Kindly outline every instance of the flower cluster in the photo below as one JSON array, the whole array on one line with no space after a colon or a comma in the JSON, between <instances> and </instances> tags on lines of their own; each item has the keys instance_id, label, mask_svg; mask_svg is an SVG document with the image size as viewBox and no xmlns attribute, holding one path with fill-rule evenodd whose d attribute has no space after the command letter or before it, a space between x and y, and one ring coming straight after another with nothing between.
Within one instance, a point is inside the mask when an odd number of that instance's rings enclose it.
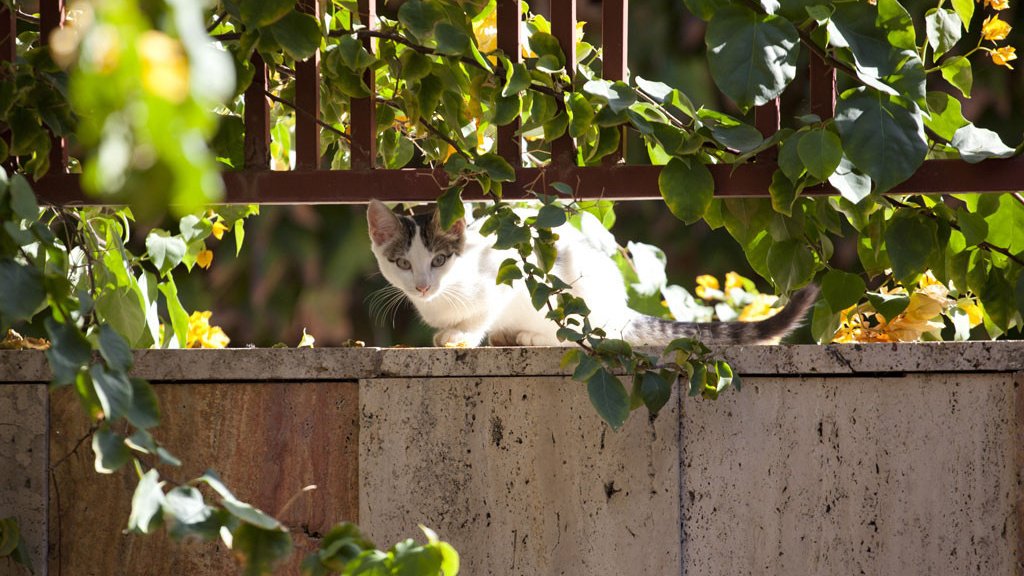
<instances>
[{"instance_id":1,"label":"flower cluster","mask_svg":"<svg viewBox=\"0 0 1024 576\"><path fill-rule=\"evenodd\" d=\"M189 318L188 330L186 348L225 348L230 341L229 338L219 326L211 326L210 321L212 314L210 311L195 311Z\"/></svg>"},{"instance_id":2,"label":"flower cluster","mask_svg":"<svg viewBox=\"0 0 1024 576\"><path fill-rule=\"evenodd\" d=\"M832 340L841 343L864 342L907 342L923 340L941 340L940 332L945 326L942 315L950 316L957 331L956 339L967 339L970 329L982 323L982 312L976 303L969 298L954 299L949 296L949 288L940 282L929 272L922 276L917 288L910 294L905 308L890 319L878 312L870 302L852 306L841 313L841 323ZM890 289L881 288L880 293L883 297L907 297L907 290L901 286Z\"/></svg>"},{"instance_id":3,"label":"flower cluster","mask_svg":"<svg viewBox=\"0 0 1024 576\"><path fill-rule=\"evenodd\" d=\"M710 275L697 276L695 294L702 299L715 304L715 313L719 320L749 322L763 320L776 314L780 309L774 306L778 300L777 296L759 293L753 281L733 272L727 272L723 290L717 278Z\"/></svg>"},{"instance_id":4,"label":"flower cluster","mask_svg":"<svg viewBox=\"0 0 1024 576\"><path fill-rule=\"evenodd\" d=\"M981 36L984 41L995 43L1006 39L1012 28L1008 23L1000 19L998 13L987 17L982 25ZM988 52L990 57L995 64L1013 69L1009 62L1016 59L1015 48L1011 46L998 46L994 48L982 48ZM996 11L1001 11L1009 8L1009 0L983 0L984 5Z\"/></svg>"}]
</instances>

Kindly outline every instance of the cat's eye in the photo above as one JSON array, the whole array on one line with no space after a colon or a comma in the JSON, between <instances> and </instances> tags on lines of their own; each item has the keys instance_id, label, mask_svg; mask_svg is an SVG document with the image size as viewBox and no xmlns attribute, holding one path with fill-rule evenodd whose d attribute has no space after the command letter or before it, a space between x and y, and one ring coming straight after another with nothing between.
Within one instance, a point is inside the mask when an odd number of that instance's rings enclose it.
<instances>
[{"instance_id":1,"label":"cat's eye","mask_svg":"<svg viewBox=\"0 0 1024 576\"><path fill-rule=\"evenodd\" d=\"M433 259L431 265L436 268L442 266L447 262L448 256L444 254L437 254Z\"/></svg>"},{"instance_id":2,"label":"cat's eye","mask_svg":"<svg viewBox=\"0 0 1024 576\"><path fill-rule=\"evenodd\" d=\"M410 261L405 258L397 258L394 262L399 269L406 270L411 270L411 265Z\"/></svg>"}]
</instances>

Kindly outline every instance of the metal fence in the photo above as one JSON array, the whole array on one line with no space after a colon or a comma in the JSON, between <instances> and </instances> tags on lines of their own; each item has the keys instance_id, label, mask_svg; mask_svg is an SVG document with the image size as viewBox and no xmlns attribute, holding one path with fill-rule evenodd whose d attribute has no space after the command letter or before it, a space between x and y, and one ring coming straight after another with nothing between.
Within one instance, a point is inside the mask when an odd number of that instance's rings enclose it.
<instances>
[{"instance_id":1,"label":"metal fence","mask_svg":"<svg viewBox=\"0 0 1024 576\"><path fill-rule=\"evenodd\" d=\"M427 168L382 169L377 166L375 107L372 72L365 76L372 96L351 101L351 170L322 170L319 128L319 53L295 66L296 113L295 140L296 168L287 172L270 170L270 132L267 66L257 53L252 56L256 75L245 93L245 169L225 172L226 203L360 203L372 198L394 201L430 201L439 195L445 179L443 172ZM567 134L552 144L552 161L541 168L523 166L516 123L498 128L497 152L516 168L517 180L504 186L503 195L507 198L529 197L531 185L541 179L571 183L581 198L628 199L660 198L657 182L660 166L607 163L600 166L576 166L572 140ZM1024 190L1024 157L970 164L959 160L928 160L911 178L891 190L888 194L979 192L1010 192ZM766 197L776 167L773 148L741 166L709 166L715 180L715 196ZM626 79L629 0L602 0L603 78L611 80ZM96 203L83 195L76 175L67 174L67 150L64 142L55 138L51 160L51 173L36 184L40 199L55 203ZM806 74L811 112L824 119L833 117L836 99L835 70L812 52ZM567 57L569 74L575 70L576 0L558 0L551 2L551 28ZM506 54L519 59L521 23L520 0L497 0L497 46ZM65 0L40 0L41 41L46 42L50 32L62 24ZM5 7L0 9L0 60L14 60L15 13ZM755 126L767 136L780 128L780 99L755 109ZM377 12L377 0L358 0L359 19L373 27ZM319 0L300 0L298 9L315 14L320 11ZM835 194L827 184L804 190L804 194ZM462 196L467 199L482 199L481 190L470 185ZM365 36L364 41L371 50L371 37Z\"/></svg>"}]
</instances>

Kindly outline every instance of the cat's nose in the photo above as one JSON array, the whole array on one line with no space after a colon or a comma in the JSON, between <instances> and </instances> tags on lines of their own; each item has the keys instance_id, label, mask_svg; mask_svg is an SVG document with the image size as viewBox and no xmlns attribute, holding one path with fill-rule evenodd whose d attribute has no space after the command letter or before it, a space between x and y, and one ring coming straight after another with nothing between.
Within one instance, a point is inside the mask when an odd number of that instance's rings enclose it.
<instances>
[{"instance_id":1,"label":"cat's nose","mask_svg":"<svg viewBox=\"0 0 1024 576\"><path fill-rule=\"evenodd\" d=\"M421 285L417 284L415 287L418 292L425 296L429 291L431 287L430 285Z\"/></svg>"}]
</instances>

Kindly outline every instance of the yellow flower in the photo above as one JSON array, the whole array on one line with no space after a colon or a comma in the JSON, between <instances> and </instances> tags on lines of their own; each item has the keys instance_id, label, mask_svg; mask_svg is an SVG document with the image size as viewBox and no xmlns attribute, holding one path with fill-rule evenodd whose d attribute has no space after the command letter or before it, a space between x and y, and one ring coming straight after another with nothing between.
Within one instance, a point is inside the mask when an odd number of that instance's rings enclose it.
<instances>
[{"instance_id":1,"label":"yellow flower","mask_svg":"<svg viewBox=\"0 0 1024 576\"><path fill-rule=\"evenodd\" d=\"M497 29L496 20L497 10L492 10L490 14L482 20L473 24L474 35L476 39L479 51L486 54L497 49Z\"/></svg>"},{"instance_id":2,"label":"yellow flower","mask_svg":"<svg viewBox=\"0 0 1024 576\"><path fill-rule=\"evenodd\" d=\"M143 87L148 92L171 102L180 103L187 97L189 90L189 74L188 63L181 45L178 41L160 32L150 30L141 34L137 42L137 47L141 62Z\"/></svg>"},{"instance_id":3,"label":"yellow flower","mask_svg":"<svg viewBox=\"0 0 1024 576\"><path fill-rule=\"evenodd\" d=\"M999 19L999 15L989 16L983 23L982 35L985 40L993 41L997 41L1005 39L1012 28L1009 24Z\"/></svg>"},{"instance_id":4,"label":"yellow flower","mask_svg":"<svg viewBox=\"0 0 1024 576\"><path fill-rule=\"evenodd\" d=\"M984 5L988 6L997 11L1005 10L1009 8L1009 0L984 0Z\"/></svg>"},{"instance_id":5,"label":"yellow flower","mask_svg":"<svg viewBox=\"0 0 1024 576\"><path fill-rule=\"evenodd\" d=\"M983 314L979 306L975 302L968 300L964 300L958 304L958 307L967 314L970 327L973 328L981 324L983 320Z\"/></svg>"},{"instance_id":6,"label":"yellow flower","mask_svg":"<svg viewBox=\"0 0 1024 576\"><path fill-rule=\"evenodd\" d=\"M698 297L705 299L712 299L716 294L720 295L720 286L718 281L714 276L704 274L706 275L701 275L696 278L697 287L695 291Z\"/></svg>"},{"instance_id":7,"label":"yellow flower","mask_svg":"<svg viewBox=\"0 0 1024 576\"><path fill-rule=\"evenodd\" d=\"M219 220L212 225L212 234L216 239L221 240L225 232L230 229Z\"/></svg>"},{"instance_id":8,"label":"yellow flower","mask_svg":"<svg viewBox=\"0 0 1024 576\"><path fill-rule=\"evenodd\" d=\"M776 296L764 294L757 294L752 302L746 305L739 314L738 320L742 322L747 322L763 320L776 314L781 309L772 307L778 299Z\"/></svg>"},{"instance_id":9,"label":"yellow flower","mask_svg":"<svg viewBox=\"0 0 1024 576\"><path fill-rule=\"evenodd\" d=\"M225 348L230 340L220 327L216 326L211 326L209 321L212 315L211 311L196 311L190 316L187 337L186 348Z\"/></svg>"},{"instance_id":10,"label":"yellow flower","mask_svg":"<svg viewBox=\"0 0 1024 576\"><path fill-rule=\"evenodd\" d=\"M996 65L1004 66L1012 70L1013 68L1008 62L1016 59L1015 48L1011 46L1004 46L990 52L990 56Z\"/></svg>"},{"instance_id":11,"label":"yellow flower","mask_svg":"<svg viewBox=\"0 0 1024 576\"><path fill-rule=\"evenodd\" d=\"M196 262L202 269L207 269L211 266L213 258L213 252L207 249L205 249L197 254L196 258Z\"/></svg>"}]
</instances>

